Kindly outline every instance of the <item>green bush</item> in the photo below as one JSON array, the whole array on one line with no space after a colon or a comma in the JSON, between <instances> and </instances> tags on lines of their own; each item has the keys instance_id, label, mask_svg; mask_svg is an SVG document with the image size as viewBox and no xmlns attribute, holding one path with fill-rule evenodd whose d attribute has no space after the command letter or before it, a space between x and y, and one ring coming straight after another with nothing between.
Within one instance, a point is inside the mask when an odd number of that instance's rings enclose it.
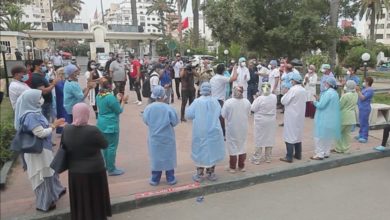
<instances>
[{"instance_id":1,"label":"green bush","mask_svg":"<svg viewBox=\"0 0 390 220\"><path fill-rule=\"evenodd\" d=\"M359 46L351 49L346 57L343 62L343 65L346 66L359 67L363 65L363 61L361 59L362 54L366 52L369 53L371 58L370 59L368 62L368 66L371 67L375 67L376 65L376 56L374 52L368 49L361 46Z\"/></svg>"},{"instance_id":2,"label":"green bush","mask_svg":"<svg viewBox=\"0 0 390 220\"><path fill-rule=\"evenodd\" d=\"M329 55L326 53L321 53L323 54L314 55L310 54L303 57L303 61L306 67L312 64L315 65L318 74L319 72L320 74L320 69L322 64L329 63Z\"/></svg>"},{"instance_id":3,"label":"green bush","mask_svg":"<svg viewBox=\"0 0 390 220\"><path fill-rule=\"evenodd\" d=\"M5 120L0 123L0 167L7 161L11 159L13 155L12 151L9 150L10 145L13 138L15 134L15 130L13 125L12 120L8 119L9 120Z\"/></svg>"}]
</instances>

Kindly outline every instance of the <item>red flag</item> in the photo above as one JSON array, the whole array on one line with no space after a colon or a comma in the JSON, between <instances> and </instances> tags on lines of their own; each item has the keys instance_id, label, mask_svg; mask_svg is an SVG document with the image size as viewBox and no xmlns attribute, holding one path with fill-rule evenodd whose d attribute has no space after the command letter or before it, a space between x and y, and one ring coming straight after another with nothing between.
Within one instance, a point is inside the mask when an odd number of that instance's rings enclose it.
<instances>
[{"instance_id":1,"label":"red flag","mask_svg":"<svg viewBox=\"0 0 390 220\"><path fill-rule=\"evenodd\" d=\"M183 30L189 27L189 20L187 16L182 22L181 24L182 30Z\"/></svg>"}]
</instances>

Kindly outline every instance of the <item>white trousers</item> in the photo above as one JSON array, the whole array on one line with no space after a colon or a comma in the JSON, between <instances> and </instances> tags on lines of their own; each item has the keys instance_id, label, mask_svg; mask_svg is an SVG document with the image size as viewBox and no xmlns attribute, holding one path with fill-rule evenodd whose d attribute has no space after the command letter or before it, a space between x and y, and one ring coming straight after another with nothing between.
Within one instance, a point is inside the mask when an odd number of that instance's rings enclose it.
<instances>
[{"instance_id":1,"label":"white trousers","mask_svg":"<svg viewBox=\"0 0 390 220\"><path fill-rule=\"evenodd\" d=\"M332 139L326 139L314 138L315 144L315 156L318 157L323 158L330 155L330 153L331 147L334 142Z\"/></svg>"}]
</instances>

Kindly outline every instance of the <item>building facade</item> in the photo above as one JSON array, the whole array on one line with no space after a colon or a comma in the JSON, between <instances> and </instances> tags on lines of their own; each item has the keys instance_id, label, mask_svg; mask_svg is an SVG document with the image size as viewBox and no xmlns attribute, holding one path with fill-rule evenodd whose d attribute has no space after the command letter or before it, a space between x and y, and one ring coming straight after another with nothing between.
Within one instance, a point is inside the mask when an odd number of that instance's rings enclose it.
<instances>
[{"instance_id":1,"label":"building facade","mask_svg":"<svg viewBox=\"0 0 390 220\"><path fill-rule=\"evenodd\" d=\"M378 20L377 20L375 29L376 41L382 43L386 45L390 45L390 11L385 11L387 10L383 9L382 17ZM364 20L362 27L360 31L358 31L358 34L362 36L363 38L368 39L370 34L370 20L368 19L368 21Z\"/></svg>"}]
</instances>

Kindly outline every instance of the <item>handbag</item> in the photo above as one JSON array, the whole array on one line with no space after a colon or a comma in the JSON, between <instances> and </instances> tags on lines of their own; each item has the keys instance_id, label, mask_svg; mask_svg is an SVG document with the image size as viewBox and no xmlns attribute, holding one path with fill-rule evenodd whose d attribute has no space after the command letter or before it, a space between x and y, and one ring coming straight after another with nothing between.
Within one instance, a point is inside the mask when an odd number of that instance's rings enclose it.
<instances>
[{"instance_id":1,"label":"handbag","mask_svg":"<svg viewBox=\"0 0 390 220\"><path fill-rule=\"evenodd\" d=\"M50 165L50 166L55 172L60 174L61 173L67 170L68 168L67 152L65 148L64 149L63 139L64 133L63 131L61 139L60 146L53 160Z\"/></svg>"},{"instance_id":2,"label":"handbag","mask_svg":"<svg viewBox=\"0 0 390 220\"><path fill-rule=\"evenodd\" d=\"M24 116L21 120L20 126L11 143L11 147L10 148L11 150L23 153L33 153L38 154L42 152L43 150L43 139L36 136L30 131L25 131L23 123L26 116Z\"/></svg>"}]
</instances>

